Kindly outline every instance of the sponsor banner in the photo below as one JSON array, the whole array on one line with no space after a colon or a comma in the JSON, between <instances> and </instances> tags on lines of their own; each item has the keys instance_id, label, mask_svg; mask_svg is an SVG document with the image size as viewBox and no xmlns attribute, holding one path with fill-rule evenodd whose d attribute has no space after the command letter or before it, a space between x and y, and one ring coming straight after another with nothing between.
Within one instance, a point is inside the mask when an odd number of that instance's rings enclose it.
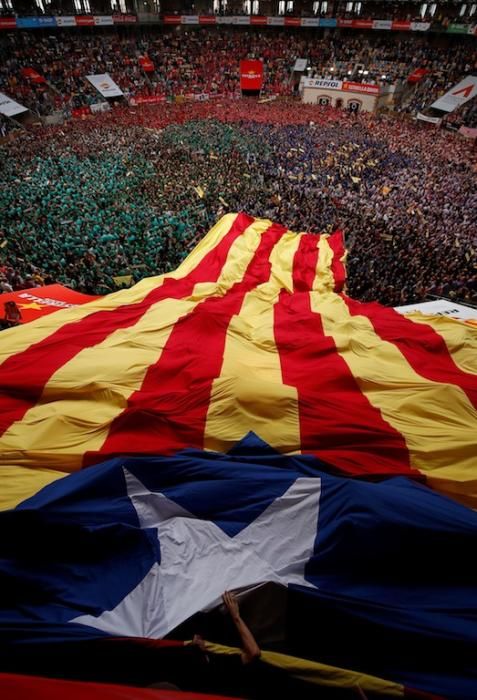
<instances>
[{"instance_id":1,"label":"sponsor banner","mask_svg":"<svg viewBox=\"0 0 477 700\"><path fill-rule=\"evenodd\" d=\"M159 95L145 96L137 95L130 98L128 103L132 106L143 104L157 104L165 102L167 98L165 96Z\"/></svg>"},{"instance_id":2,"label":"sponsor banner","mask_svg":"<svg viewBox=\"0 0 477 700\"><path fill-rule=\"evenodd\" d=\"M109 74L105 74L91 75L86 76L86 78L100 93L104 97L113 97L122 96L123 92L112 79Z\"/></svg>"},{"instance_id":3,"label":"sponsor banner","mask_svg":"<svg viewBox=\"0 0 477 700\"><path fill-rule=\"evenodd\" d=\"M21 313L21 323L26 323L61 309L74 307L85 304L100 298L99 296L86 295L72 290L59 284L54 284L36 288L2 294L0 298L1 307L0 312L3 313L3 303L12 301L16 303Z\"/></svg>"},{"instance_id":4,"label":"sponsor banner","mask_svg":"<svg viewBox=\"0 0 477 700\"><path fill-rule=\"evenodd\" d=\"M17 21L15 17L0 17L0 29L12 29L16 28L17 24Z\"/></svg>"},{"instance_id":5,"label":"sponsor banner","mask_svg":"<svg viewBox=\"0 0 477 700\"><path fill-rule=\"evenodd\" d=\"M305 78L302 85L306 88L331 89L332 90L341 90L343 85L343 81L337 80L329 80L321 79Z\"/></svg>"},{"instance_id":6,"label":"sponsor banner","mask_svg":"<svg viewBox=\"0 0 477 700\"><path fill-rule=\"evenodd\" d=\"M467 34L469 29L468 25L460 24L450 24L447 29L447 33Z\"/></svg>"},{"instance_id":7,"label":"sponsor banner","mask_svg":"<svg viewBox=\"0 0 477 700\"><path fill-rule=\"evenodd\" d=\"M28 109L6 95L0 92L0 114L3 114L4 116L11 117L24 112L28 111Z\"/></svg>"},{"instance_id":8,"label":"sponsor banner","mask_svg":"<svg viewBox=\"0 0 477 700\"><path fill-rule=\"evenodd\" d=\"M304 27L316 27L320 26L321 23L319 18L302 18L301 21L301 26Z\"/></svg>"},{"instance_id":9,"label":"sponsor banner","mask_svg":"<svg viewBox=\"0 0 477 700\"><path fill-rule=\"evenodd\" d=\"M407 81L408 83L412 84L420 82L425 75L429 73L429 70L425 68L417 68L408 76Z\"/></svg>"},{"instance_id":10,"label":"sponsor banner","mask_svg":"<svg viewBox=\"0 0 477 700\"><path fill-rule=\"evenodd\" d=\"M181 16L179 15L165 15L163 19L164 24L171 24L176 25L181 24ZM114 19L116 22L116 17Z\"/></svg>"},{"instance_id":11,"label":"sponsor banner","mask_svg":"<svg viewBox=\"0 0 477 700\"><path fill-rule=\"evenodd\" d=\"M395 307L395 311L404 315L419 312L426 315L434 315L451 317L475 325L477 322L477 309L469 307L442 299L434 301Z\"/></svg>"},{"instance_id":12,"label":"sponsor banner","mask_svg":"<svg viewBox=\"0 0 477 700\"><path fill-rule=\"evenodd\" d=\"M76 27L77 26L94 26L95 22L94 21L94 17L92 16L75 16Z\"/></svg>"},{"instance_id":13,"label":"sponsor banner","mask_svg":"<svg viewBox=\"0 0 477 700\"><path fill-rule=\"evenodd\" d=\"M56 27L56 18L54 17L38 17L38 26L41 28L49 28Z\"/></svg>"},{"instance_id":14,"label":"sponsor banner","mask_svg":"<svg viewBox=\"0 0 477 700\"><path fill-rule=\"evenodd\" d=\"M419 113L417 115L417 120L422 121L433 124L437 126L441 124L442 120L441 118L437 117L433 117Z\"/></svg>"},{"instance_id":15,"label":"sponsor banner","mask_svg":"<svg viewBox=\"0 0 477 700\"><path fill-rule=\"evenodd\" d=\"M251 16L250 21L251 25L258 25L262 26L267 24L267 17L263 16Z\"/></svg>"},{"instance_id":16,"label":"sponsor banner","mask_svg":"<svg viewBox=\"0 0 477 700\"><path fill-rule=\"evenodd\" d=\"M448 112L451 112L477 95L477 76L470 75L462 80L432 104L431 107L437 109Z\"/></svg>"},{"instance_id":17,"label":"sponsor banner","mask_svg":"<svg viewBox=\"0 0 477 700\"><path fill-rule=\"evenodd\" d=\"M374 19L372 28L375 30L391 30L392 28L392 24L393 24L391 20L375 20Z\"/></svg>"},{"instance_id":18,"label":"sponsor banner","mask_svg":"<svg viewBox=\"0 0 477 700\"><path fill-rule=\"evenodd\" d=\"M141 56L138 60L139 64L144 72L149 73L154 72L155 68L153 61L147 56Z\"/></svg>"},{"instance_id":19,"label":"sponsor banner","mask_svg":"<svg viewBox=\"0 0 477 700\"><path fill-rule=\"evenodd\" d=\"M285 22L283 17L268 17L267 20L267 24L270 26L284 26Z\"/></svg>"},{"instance_id":20,"label":"sponsor banner","mask_svg":"<svg viewBox=\"0 0 477 700\"><path fill-rule=\"evenodd\" d=\"M372 29L374 21L369 19L356 19L352 21L352 24L353 28L360 29Z\"/></svg>"},{"instance_id":21,"label":"sponsor banner","mask_svg":"<svg viewBox=\"0 0 477 700\"><path fill-rule=\"evenodd\" d=\"M354 20L350 19L339 18L337 21L337 26L340 28L352 28L353 26L353 21Z\"/></svg>"},{"instance_id":22,"label":"sponsor banner","mask_svg":"<svg viewBox=\"0 0 477 700\"><path fill-rule=\"evenodd\" d=\"M379 86L371 84L351 82L349 81L344 81L343 83L342 90L347 91L368 94L375 95L379 95L380 90Z\"/></svg>"},{"instance_id":23,"label":"sponsor banner","mask_svg":"<svg viewBox=\"0 0 477 700\"><path fill-rule=\"evenodd\" d=\"M459 133L463 136L467 138L473 139L477 139L477 128L473 128L465 126L461 126L459 129Z\"/></svg>"},{"instance_id":24,"label":"sponsor banner","mask_svg":"<svg viewBox=\"0 0 477 700\"><path fill-rule=\"evenodd\" d=\"M58 27L71 27L76 26L76 20L74 16L57 16L56 19L56 23Z\"/></svg>"},{"instance_id":25,"label":"sponsor banner","mask_svg":"<svg viewBox=\"0 0 477 700\"><path fill-rule=\"evenodd\" d=\"M110 26L114 24L113 21L113 17L111 16L94 16L94 24L97 26Z\"/></svg>"},{"instance_id":26,"label":"sponsor banner","mask_svg":"<svg viewBox=\"0 0 477 700\"><path fill-rule=\"evenodd\" d=\"M419 31L424 32L429 30L431 25L429 22L411 22L411 31Z\"/></svg>"},{"instance_id":27,"label":"sponsor banner","mask_svg":"<svg viewBox=\"0 0 477 700\"><path fill-rule=\"evenodd\" d=\"M110 111L111 108L109 103L107 102L99 102L101 103L96 103L89 106L91 113L95 114L96 113L102 113Z\"/></svg>"},{"instance_id":28,"label":"sponsor banner","mask_svg":"<svg viewBox=\"0 0 477 700\"><path fill-rule=\"evenodd\" d=\"M250 17L248 16L237 16L235 19L235 24L240 25L250 25Z\"/></svg>"},{"instance_id":29,"label":"sponsor banner","mask_svg":"<svg viewBox=\"0 0 477 700\"><path fill-rule=\"evenodd\" d=\"M199 16L197 15L182 15L181 19L181 23L184 25L198 25L199 23Z\"/></svg>"},{"instance_id":30,"label":"sponsor banner","mask_svg":"<svg viewBox=\"0 0 477 700\"><path fill-rule=\"evenodd\" d=\"M216 23L216 18L215 16L201 15L199 17L199 24L205 25L209 24L211 25L215 25Z\"/></svg>"},{"instance_id":31,"label":"sponsor banner","mask_svg":"<svg viewBox=\"0 0 477 700\"><path fill-rule=\"evenodd\" d=\"M136 15L130 14L120 14L118 15L113 15L113 23L116 24L133 23L137 23L137 19Z\"/></svg>"},{"instance_id":32,"label":"sponsor banner","mask_svg":"<svg viewBox=\"0 0 477 700\"><path fill-rule=\"evenodd\" d=\"M228 25L236 23L234 22L235 18L230 16L217 16L216 19L216 24L223 24Z\"/></svg>"},{"instance_id":33,"label":"sponsor banner","mask_svg":"<svg viewBox=\"0 0 477 700\"><path fill-rule=\"evenodd\" d=\"M335 18L320 18L319 21L319 26L325 28L333 28L337 27L337 19Z\"/></svg>"},{"instance_id":34,"label":"sponsor banner","mask_svg":"<svg viewBox=\"0 0 477 700\"><path fill-rule=\"evenodd\" d=\"M305 70L307 65L307 59L296 59L295 64L293 70L299 72L301 72Z\"/></svg>"},{"instance_id":35,"label":"sponsor banner","mask_svg":"<svg viewBox=\"0 0 477 700\"><path fill-rule=\"evenodd\" d=\"M285 17L284 20L284 25L287 26L301 26L301 20L300 18L292 17Z\"/></svg>"},{"instance_id":36,"label":"sponsor banner","mask_svg":"<svg viewBox=\"0 0 477 700\"><path fill-rule=\"evenodd\" d=\"M410 31L411 27L411 22L409 21L404 21L398 20L392 22L392 30L397 31Z\"/></svg>"},{"instance_id":37,"label":"sponsor banner","mask_svg":"<svg viewBox=\"0 0 477 700\"><path fill-rule=\"evenodd\" d=\"M257 91L261 89L263 84L263 64L261 60L252 59L240 60L240 84L241 90L252 90Z\"/></svg>"},{"instance_id":38,"label":"sponsor banner","mask_svg":"<svg viewBox=\"0 0 477 700\"><path fill-rule=\"evenodd\" d=\"M16 24L17 28L22 29L28 29L39 28L39 17L18 17Z\"/></svg>"}]
</instances>

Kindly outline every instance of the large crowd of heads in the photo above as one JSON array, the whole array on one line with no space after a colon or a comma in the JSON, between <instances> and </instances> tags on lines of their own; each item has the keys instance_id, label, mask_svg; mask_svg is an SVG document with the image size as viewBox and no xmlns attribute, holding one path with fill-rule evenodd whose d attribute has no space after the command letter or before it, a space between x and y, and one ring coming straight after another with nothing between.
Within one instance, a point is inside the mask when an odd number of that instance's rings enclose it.
<instances>
[{"instance_id":1,"label":"large crowd of heads","mask_svg":"<svg viewBox=\"0 0 477 700\"><path fill-rule=\"evenodd\" d=\"M286 224L292 230L318 232L342 228L348 249L348 291L352 297L395 305L422 300L431 294L477 303L477 194L475 160L468 142L453 134L391 116L351 115L341 111L281 99L260 105L255 99L246 99L117 108L108 113L10 140L0 155L4 165L0 171L0 283L5 291L57 281L81 291L101 294L116 290L117 276L131 276L132 281L174 269L222 214L240 210Z\"/></svg>"},{"instance_id":2,"label":"large crowd of heads","mask_svg":"<svg viewBox=\"0 0 477 700\"><path fill-rule=\"evenodd\" d=\"M462 76L477 68L477 50L473 37L431 38L410 33L406 35L317 33L313 30L286 30L264 29L244 32L238 28L208 28L177 31L145 28L135 31L100 30L80 33L76 30L53 33L15 32L0 38L0 89L40 115L61 112L65 114L99 100L97 93L84 77L89 74L109 73L127 96L144 95L159 95L167 97L190 94L227 95L237 94L240 88L239 59L250 57L262 58L265 66L264 94L293 95L297 83L293 68L296 57L308 60L308 76L349 79L372 83L403 83L415 68L425 68L428 72L416 89L407 92L401 109L413 112L421 109ZM34 69L48 83L36 83L22 73L25 67ZM155 68L146 74L138 61L141 56L148 56Z\"/></svg>"}]
</instances>

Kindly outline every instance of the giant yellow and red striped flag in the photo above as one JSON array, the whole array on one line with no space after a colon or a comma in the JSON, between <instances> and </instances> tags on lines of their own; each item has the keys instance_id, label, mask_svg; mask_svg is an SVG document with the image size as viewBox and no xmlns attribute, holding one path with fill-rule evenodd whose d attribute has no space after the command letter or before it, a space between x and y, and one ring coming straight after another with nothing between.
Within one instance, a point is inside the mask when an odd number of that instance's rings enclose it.
<instances>
[{"instance_id":1,"label":"giant yellow and red striped flag","mask_svg":"<svg viewBox=\"0 0 477 700\"><path fill-rule=\"evenodd\" d=\"M65 310L0 335L0 447L1 471L0 507L11 507L53 479L118 454L168 454L187 446L226 451L251 429L280 452L313 454L345 474L367 476L403 474L417 477L471 505L477 504L477 329L447 318L403 317L390 308L353 301L342 291L345 278L343 242L339 232L326 236L292 232L278 224L241 214L224 216L175 272L144 280L132 288L112 294L80 307Z\"/></svg>"}]
</instances>

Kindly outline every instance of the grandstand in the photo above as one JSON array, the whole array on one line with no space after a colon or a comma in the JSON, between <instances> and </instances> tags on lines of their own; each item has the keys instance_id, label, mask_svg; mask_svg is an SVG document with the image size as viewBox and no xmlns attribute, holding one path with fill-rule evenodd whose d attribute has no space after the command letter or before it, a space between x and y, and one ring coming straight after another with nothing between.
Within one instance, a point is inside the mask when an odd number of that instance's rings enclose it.
<instances>
[{"instance_id":1,"label":"grandstand","mask_svg":"<svg viewBox=\"0 0 477 700\"><path fill-rule=\"evenodd\" d=\"M283 698L470 700L476 696L477 580L468 559L477 541L477 4L303 0L190 1L0 0L0 581L0 697L9 700L98 697L114 700L203 700L222 697Z\"/></svg>"}]
</instances>

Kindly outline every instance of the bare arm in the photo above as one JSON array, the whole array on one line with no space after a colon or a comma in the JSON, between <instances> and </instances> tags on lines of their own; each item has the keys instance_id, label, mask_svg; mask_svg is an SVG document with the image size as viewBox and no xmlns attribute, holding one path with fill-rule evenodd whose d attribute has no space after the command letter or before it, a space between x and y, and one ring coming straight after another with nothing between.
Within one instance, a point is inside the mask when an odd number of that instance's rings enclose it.
<instances>
[{"instance_id":1,"label":"bare arm","mask_svg":"<svg viewBox=\"0 0 477 700\"><path fill-rule=\"evenodd\" d=\"M235 625L240 637L242 650L241 659L244 664L249 663L255 659L259 658L261 651L253 635L248 627L242 619L240 615L239 606L235 596L233 593L226 591L223 595L223 601Z\"/></svg>"}]
</instances>

